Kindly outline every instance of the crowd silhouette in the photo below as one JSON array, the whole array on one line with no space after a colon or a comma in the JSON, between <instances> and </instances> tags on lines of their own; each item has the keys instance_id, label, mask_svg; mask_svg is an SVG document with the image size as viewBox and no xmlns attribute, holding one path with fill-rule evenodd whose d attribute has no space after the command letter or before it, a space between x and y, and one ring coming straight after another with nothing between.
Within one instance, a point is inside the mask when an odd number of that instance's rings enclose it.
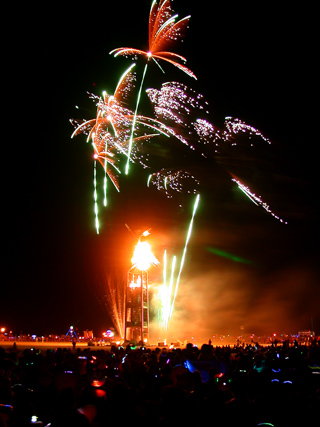
<instances>
[{"instance_id":1,"label":"crowd silhouette","mask_svg":"<svg viewBox=\"0 0 320 427\"><path fill-rule=\"evenodd\" d=\"M129 426L133 423L155 426L181 425L196 426L304 426L319 425L320 381L320 342L315 340L309 345L286 342L266 347L255 345L213 347L209 344L204 344L199 348L192 345L174 349L147 347L114 347L96 350L88 348L60 348L42 351L29 349L21 351L15 347L8 349L0 348L0 426L28 426L32 425L55 426Z\"/></svg>"}]
</instances>

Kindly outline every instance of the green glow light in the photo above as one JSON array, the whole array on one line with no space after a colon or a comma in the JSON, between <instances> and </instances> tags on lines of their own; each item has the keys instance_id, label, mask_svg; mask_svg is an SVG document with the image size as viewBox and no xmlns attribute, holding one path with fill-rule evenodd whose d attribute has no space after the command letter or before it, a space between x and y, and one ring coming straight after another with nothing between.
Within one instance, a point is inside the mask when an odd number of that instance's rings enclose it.
<instances>
[{"instance_id":1,"label":"green glow light","mask_svg":"<svg viewBox=\"0 0 320 427\"><path fill-rule=\"evenodd\" d=\"M185 244L180 265L180 267L176 283L175 291L173 299L171 308L170 317L171 318L173 310L173 308L178 289L180 278L184 264L187 248L188 243L191 236L191 232L192 232L194 218L199 202L200 198L200 194L197 194L193 209L192 217L189 226Z\"/></svg>"},{"instance_id":2,"label":"green glow light","mask_svg":"<svg viewBox=\"0 0 320 427\"><path fill-rule=\"evenodd\" d=\"M224 251L217 248L209 247L207 247L207 251L215 255L232 260L232 261L245 264L252 264L252 261L242 258Z\"/></svg>"},{"instance_id":3,"label":"green glow light","mask_svg":"<svg viewBox=\"0 0 320 427\"><path fill-rule=\"evenodd\" d=\"M129 142L129 146L128 150L126 167L125 170L125 174L127 175L129 171L129 164L133 141L133 135L134 133L136 120L138 108L140 101L142 89L147 69L148 63L145 66L140 86L137 99L134 116L133 121L131 134Z\"/></svg>"}]
</instances>

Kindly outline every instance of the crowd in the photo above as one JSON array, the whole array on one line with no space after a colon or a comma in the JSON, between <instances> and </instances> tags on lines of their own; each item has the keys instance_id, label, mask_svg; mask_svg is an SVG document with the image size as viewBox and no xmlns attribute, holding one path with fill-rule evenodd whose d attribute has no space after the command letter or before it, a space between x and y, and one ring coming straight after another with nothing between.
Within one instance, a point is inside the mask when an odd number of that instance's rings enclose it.
<instances>
[{"instance_id":1,"label":"crowd","mask_svg":"<svg viewBox=\"0 0 320 427\"><path fill-rule=\"evenodd\" d=\"M147 347L113 347L109 350L75 349L59 348L45 351L9 349L0 348L0 426L26 426L35 425L52 426L129 426L136 423L154 426L184 425L189 426L285 426L308 426L319 425L320 389L320 342L315 341L309 346L285 343L266 347L255 345L215 347L204 343L200 348L190 345L185 348L167 349Z\"/></svg>"}]
</instances>

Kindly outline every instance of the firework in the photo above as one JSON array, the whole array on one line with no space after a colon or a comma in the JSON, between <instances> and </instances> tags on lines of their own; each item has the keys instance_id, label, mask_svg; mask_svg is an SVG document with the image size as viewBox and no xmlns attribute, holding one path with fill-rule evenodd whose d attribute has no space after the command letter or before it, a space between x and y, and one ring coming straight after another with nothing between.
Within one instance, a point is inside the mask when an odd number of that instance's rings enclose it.
<instances>
[{"instance_id":1,"label":"firework","mask_svg":"<svg viewBox=\"0 0 320 427\"><path fill-rule=\"evenodd\" d=\"M209 106L203 95L183 84L178 82L167 82L162 84L161 89L150 88L146 91L153 106L157 118L172 125L176 125L175 129L171 131L181 142L193 150L199 149L204 150L206 145L208 145L207 150L217 152L223 151L225 145L229 143L234 146L237 145L237 137L241 134L247 134L250 140L250 146L253 146L252 136L255 136L267 143L272 144L270 140L254 127L237 118L234 118L229 116L225 118L223 129L216 128L207 118L209 115ZM202 151L202 155L207 157L207 153Z\"/></svg>"},{"instance_id":2,"label":"firework","mask_svg":"<svg viewBox=\"0 0 320 427\"><path fill-rule=\"evenodd\" d=\"M167 284L167 252L165 249L163 259L163 283L159 290L158 296L161 302L161 306L158 312L158 320L160 327L167 331L170 319L171 306L172 302L173 293L174 285L174 277L176 261L176 256L173 256L172 260L170 278Z\"/></svg>"},{"instance_id":3,"label":"firework","mask_svg":"<svg viewBox=\"0 0 320 427\"><path fill-rule=\"evenodd\" d=\"M170 132L180 141L194 151L201 149L201 154L204 158L209 159L218 154L232 156L233 152L228 149L241 145L246 150L251 150L256 142L270 144L271 142L260 130L240 119L226 116L222 130L217 128L202 115L209 115L208 105L203 96L185 85L177 82L167 82L162 84L160 90L152 88L147 89L147 94L154 107L156 118L170 124ZM148 176L148 186L151 182L159 191L165 191L168 197L172 197L169 190L180 192L186 189L188 193L197 193L197 187L200 182L193 174L182 170L174 172L164 168ZM240 189L256 204L262 207L275 218L286 223L271 211L270 207L240 182L234 179ZM181 183L185 178L192 179L194 184L192 189Z\"/></svg>"},{"instance_id":4,"label":"firework","mask_svg":"<svg viewBox=\"0 0 320 427\"><path fill-rule=\"evenodd\" d=\"M128 94L134 86L135 74L133 71L134 64L132 64L121 77L113 95L111 96L104 92L102 98L92 94L89 96L96 102L97 110L96 119L86 120L80 123L74 120L72 122L76 128L72 134L72 138L82 133L87 134L87 142L91 140L94 151L95 157L101 164L115 187L119 192L119 182L118 178L120 171L118 166L119 160L116 156L119 154L123 154L127 156L129 160L133 161L137 160L143 162L139 157L138 151L128 153L128 148L133 120L136 122L135 130L134 141L145 141L157 135L162 134L169 136L167 128L159 121L142 115L134 117L133 111L126 107ZM147 133L145 129L153 131L153 133ZM113 169L107 167L111 165Z\"/></svg>"},{"instance_id":5,"label":"firework","mask_svg":"<svg viewBox=\"0 0 320 427\"><path fill-rule=\"evenodd\" d=\"M159 312L159 322L160 326L167 330L170 320L172 317L175 301L178 291L181 276L184 265L187 249L188 244L191 236L193 225L194 218L197 210L200 198L200 194L197 194L193 207L193 211L187 234L185 243L180 262L180 265L177 277L175 275L176 256L172 257L172 261L170 279L167 285L167 254L165 250L163 262L164 266L163 273L163 284L160 291L161 304L162 306Z\"/></svg>"},{"instance_id":6,"label":"firework","mask_svg":"<svg viewBox=\"0 0 320 427\"><path fill-rule=\"evenodd\" d=\"M105 306L116 329L120 337L123 335L124 327L125 300L125 288L126 284L125 280L118 277L113 274L108 274L106 278L106 283L105 292L104 296L106 300Z\"/></svg>"},{"instance_id":7,"label":"firework","mask_svg":"<svg viewBox=\"0 0 320 427\"><path fill-rule=\"evenodd\" d=\"M172 196L171 191L182 193L197 194L200 181L195 178L192 174L184 170L180 170L174 171L170 169L161 169L160 171L150 174L148 178L147 185L148 187L151 184L156 186L157 190L162 191L166 193L167 197L171 198Z\"/></svg>"},{"instance_id":8,"label":"firework","mask_svg":"<svg viewBox=\"0 0 320 427\"><path fill-rule=\"evenodd\" d=\"M287 224L287 222L282 219L272 211L267 203L263 201L261 197L260 196L256 196L253 192L238 179L234 178L231 180L237 184L239 189L252 201L255 205L260 206L266 210L269 213L276 219L285 224Z\"/></svg>"},{"instance_id":9,"label":"firework","mask_svg":"<svg viewBox=\"0 0 320 427\"><path fill-rule=\"evenodd\" d=\"M223 140L228 141L231 135L231 137L233 137L241 132L244 133L248 133L250 138L253 135L257 136L262 139L265 143L271 144L271 142L268 138L263 135L261 131L237 118L233 118L229 116L225 118L225 119L223 135ZM233 144L236 145L236 143Z\"/></svg>"},{"instance_id":10,"label":"firework","mask_svg":"<svg viewBox=\"0 0 320 427\"><path fill-rule=\"evenodd\" d=\"M114 54L115 57L119 56L143 56L147 58L147 62L144 68L137 99L132 127L132 131L129 142L128 160L127 161L125 173L128 174L129 168L129 158L133 143L133 136L138 108L140 101L142 89L150 58L161 68L157 60L163 60L170 63L195 79L196 77L193 72L180 62L186 62L186 58L182 56L167 50L173 43L182 38L187 27L190 15L176 22L177 15L172 16L170 0L160 0L159 6L156 0L154 0L151 7L149 18L149 50L145 51L138 49L125 47L112 50L109 54Z\"/></svg>"},{"instance_id":11,"label":"firework","mask_svg":"<svg viewBox=\"0 0 320 427\"><path fill-rule=\"evenodd\" d=\"M93 180L94 188L94 205L95 221L95 225L97 234L99 234L99 218L98 214L97 191L97 187L96 168L96 160L94 160L94 176Z\"/></svg>"},{"instance_id":12,"label":"firework","mask_svg":"<svg viewBox=\"0 0 320 427\"><path fill-rule=\"evenodd\" d=\"M176 22L177 15L172 16L172 13L170 0L160 0L159 4L154 0L151 7L149 18L149 50L145 51L138 49L126 47L118 48L111 51L110 54L114 54L114 56L142 56L146 57L148 61L152 58L159 66L158 60L162 60L170 63L183 71L191 77L196 78L193 72L180 62L186 63L186 58L173 52L167 50L180 39L182 39L186 30L190 16L188 16Z\"/></svg>"},{"instance_id":13,"label":"firework","mask_svg":"<svg viewBox=\"0 0 320 427\"><path fill-rule=\"evenodd\" d=\"M140 155L137 143L133 151L130 146L133 141L141 143L148 141L152 138L161 134L169 137L170 134L169 129L158 120L148 117L134 114L126 105L129 93L134 86L135 74L133 71L134 63L124 72L120 79L113 95L111 96L104 92L102 98L90 93L90 97L96 102L97 111L95 119L85 120L81 122L74 120L70 122L76 127L70 138L72 138L82 133L87 134L87 143L91 140L94 152L94 201L95 223L97 234L99 232L97 184L96 159L102 165L105 173L103 186L104 192L104 205L107 206L107 178L108 176L118 192L120 191L119 185L120 165L120 154L127 156L128 161L139 161L143 167L147 167L144 157ZM133 121L135 133L132 133L133 125Z\"/></svg>"},{"instance_id":14,"label":"firework","mask_svg":"<svg viewBox=\"0 0 320 427\"><path fill-rule=\"evenodd\" d=\"M172 127L171 132L184 144L192 150L196 150L195 143L198 143L197 148L202 147L220 137L212 124L204 118L198 116L209 116L208 104L203 95L183 84L178 82L167 82L162 84L161 89L159 90L152 88L147 89L148 96L154 108L156 117L161 120L168 123Z\"/></svg>"},{"instance_id":15,"label":"firework","mask_svg":"<svg viewBox=\"0 0 320 427\"><path fill-rule=\"evenodd\" d=\"M170 318L172 315L175 300L178 290L180 279L180 278L184 264L187 248L191 235L192 231L194 218L197 210L200 198L200 194L197 194L194 205L192 215L187 234L185 245L183 251L182 258L180 263L180 267L178 275L176 282L175 290L172 303L171 305Z\"/></svg>"}]
</instances>

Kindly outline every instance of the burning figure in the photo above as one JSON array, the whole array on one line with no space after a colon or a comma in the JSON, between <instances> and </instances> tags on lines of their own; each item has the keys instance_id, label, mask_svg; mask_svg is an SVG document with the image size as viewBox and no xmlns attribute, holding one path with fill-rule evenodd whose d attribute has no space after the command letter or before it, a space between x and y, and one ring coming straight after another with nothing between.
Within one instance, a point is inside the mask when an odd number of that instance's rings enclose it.
<instances>
[{"instance_id":1,"label":"burning figure","mask_svg":"<svg viewBox=\"0 0 320 427\"><path fill-rule=\"evenodd\" d=\"M134 340L138 342L145 343L148 341L149 333L149 309L148 286L148 274L147 270L153 265L159 264L159 262L153 254L149 243L140 239L140 238L135 248L131 262L132 262L132 266L128 273L125 301L125 330L124 336L125 340L130 341ZM146 232L141 234L141 237L146 235Z\"/></svg>"}]
</instances>

